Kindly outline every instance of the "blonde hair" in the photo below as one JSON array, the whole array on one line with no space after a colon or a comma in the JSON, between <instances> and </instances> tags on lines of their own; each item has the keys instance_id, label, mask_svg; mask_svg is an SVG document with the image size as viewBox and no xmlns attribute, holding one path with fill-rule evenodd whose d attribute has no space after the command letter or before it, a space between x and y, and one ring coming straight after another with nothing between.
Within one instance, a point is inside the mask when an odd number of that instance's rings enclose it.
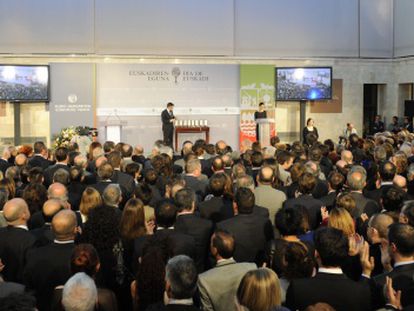
<instances>
[{"instance_id":1,"label":"blonde hair","mask_svg":"<svg viewBox=\"0 0 414 311\"><path fill-rule=\"evenodd\" d=\"M91 187L87 187L84 191L82 195L80 204L79 208L81 213L86 216L88 216L90 211L91 210L101 205L102 205L102 199L100 193L95 189Z\"/></svg>"},{"instance_id":2,"label":"blonde hair","mask_svg":"<svg viewBox=\"0 0 414 311\"><path fill-rule=\"evenodd\" d=\"M274 307L281 305L281 292L279 280L275 272L267 268L261 268L250 271L245 274L241 281L237 291L237 300L240 305L247 308L250 311L267 311Z\"/></svg>"},{"instance_id":3,"label":"blonde hair","mask_svg":"<svg viewBox=\"0 0 414 311\"><path fill-rule=\"evenodd\" d=\"M355 234L355 226L354 221L350 214L346 209L342 208L335 208L333 209L332 209L329 215L328 223L328 227L330 227L338 229L342 231L348 236Z\"/></svg>"}]
</instances>

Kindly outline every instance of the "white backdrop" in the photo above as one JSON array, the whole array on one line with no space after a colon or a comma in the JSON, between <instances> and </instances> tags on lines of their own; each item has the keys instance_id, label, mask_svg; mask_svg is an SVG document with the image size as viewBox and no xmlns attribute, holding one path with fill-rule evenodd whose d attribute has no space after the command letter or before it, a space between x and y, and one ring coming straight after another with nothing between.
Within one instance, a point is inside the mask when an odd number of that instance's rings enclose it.
<instances>
[{"instance_id":1,"label":"white backdrop","mask_svg":"<svg viewBox=\"0 0 414 311\"><path fill-rule=\"evenodd\" d=\"M166 107L166 103L172 101L175 105L175 114L178 119L207 119L211 130L210 140L214 143L219 139L224 139L233 146L237 146L238 142L239 98L239 67L235 65L206 65L158 64L98 64L97 69L97 111L99 126L102 134L106 124L120 122L123 126L123 140L135 144L142 144L146 150L150 149L154 141L162 137L160 113ZM103 134L101 139L105 139Z\"/></svg>"}]
</instances>

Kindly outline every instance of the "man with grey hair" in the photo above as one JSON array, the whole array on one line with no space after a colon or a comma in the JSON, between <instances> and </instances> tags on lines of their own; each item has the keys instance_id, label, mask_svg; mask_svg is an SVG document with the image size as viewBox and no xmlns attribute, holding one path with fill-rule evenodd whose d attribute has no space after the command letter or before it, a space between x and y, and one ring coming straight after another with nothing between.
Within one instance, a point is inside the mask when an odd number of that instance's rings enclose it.
<instances>
[{"instance_id":1,"label":"man with grey hair","mask_svg":"<svg viewBox=\"0 0 414 311\"><path fill-rule=\"evenodd\" d=\"M185 162L184 157L185 159L186 155L192 153L192 151L193 143L190 141L185 141L182 146L181 153L181 158L175 161L174 164L177 165L181 166L184 170L185 168Z\"/></svg>"},{"instance_id":2,"label":"man with grey hair","mask_svg":"<svg viewBox=\"0 0 414 311\"><path fill-rule=\"evenodd\" d=\"M376 163L380 163L385 161L387 156L385 148L382 146L378 146L374 148L374 159Z\"/></svg>"},{"instance_id":3,"label":"man with grey hair","mask_svg":"<svg viewBox=\"0 0 414 311\"><path fill-rule=\"evenodd\" d=\"M48 189L48 199L56 199L61 201L65 206L65 208L71 208L70 204L68 201L68 193L67 189L63 184L56 182L52 184L51 184Z\"/></svg>"},{"instance_id":4,"label":"man with grey hair","mask_svg":"<svg viewBox=\"0 0 414 311\"><path fill-rule=\"evenodd\" d=\"M198 276L196 267L193 261L190 257L183 255L178 255L169 260L166 266L165 289L164 304L158 304L148 308L149 311L162 310L184 310L193 311L200 310L193 305L193 297L196 291Z\"/></svg>"},{"instance_id":5,"label":"man with grey hair","mask_svg":"<svg viewBox=\"0 0 414 311\"><path fill-rule=\"evenodd\" d=\"M96 305L98 297L97 289L93 279L83 272L79 272L72 276L66 283L63 289L62 298L62 304L65 310L66 311L91 311L95 310Z\"/></svg>"},{"instance_id":6,"label":"man with grey hair","mask_svg":"<svg viewBox=\"0 0 414 311\"><path fill-rule=\"evenodd\" d=\"M203 200L206 193L207 187L207 181L201 180L200 181L200 177L202 174L202 168L201 163L199 159L193 159L188 161L187 162L185 168L186 173L184 177L187 187L188 187L195 191L199 199Z\"/></svg>"},{"instance_id":7,"label":"man with grey hair","mask_svg":"<svg viewBox=\"0 0 414 311\"><path fill-rule=\"evenodd\" d=\"M64 169L60 168L58 170L57 169L53 175L53 183L59 183L67 187L70 181L70 176L68 171Z\"/></svg>"},{"instance_id":8,"label":"man with grey hair","mask_svg":"<svg viewBox=\"0 0 414 311\"><path fill-rule=\"evenodd\" d=\"M119 204L122 200L122 192L120 186L117 184L109 184L104 190L103 194L102 195L103 201L106 206L110 206L116 208L118 208Z\"/></svg>"},{"instance_id":9,"label":"man with grey hair","mask_svg":"<svg viewBox=\"0 0 414 311\"><path fill-rule=\"evenodd\" d=\"M366 213L369 217L376 213L379 213L381 210L379 206L375 201L364 196L363 191L366 185L366 180L367 176L366 175L365 170L361 170L354 167L347 175L347 184L349 188L350 192L350 196L354 198L356 205L354 216L355 218L360 217L362 213Z\"/></svg>"}]
</instances>

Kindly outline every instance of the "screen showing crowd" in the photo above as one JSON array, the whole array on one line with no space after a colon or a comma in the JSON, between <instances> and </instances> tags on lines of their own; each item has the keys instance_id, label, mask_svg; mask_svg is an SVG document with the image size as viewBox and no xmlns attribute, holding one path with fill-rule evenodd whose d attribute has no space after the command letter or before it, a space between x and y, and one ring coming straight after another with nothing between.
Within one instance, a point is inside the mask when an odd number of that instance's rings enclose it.
<instances>
[{"instance_id":1,"label":"screen showing crowd","mask_svg":"<svg viewBox=\"0 0 414 311\"><path fill-rule=\"evenodd\" d=\"M332 95L332 68L328 67L324 67L322 68L276 68L276 78L277 100L281 101L302 100L320 100L331 99Z\"/></svg>"},{"instance_id":2,"label":"screen showing crowd","mask_svg":"<svg viewBox=\"0 0 414 311\"><path fill-rule=\"evenodd\" d=\"M0 100L7 101L49 101L49 66L24 66L0 65Z\"/></svg>"}]
</instances>

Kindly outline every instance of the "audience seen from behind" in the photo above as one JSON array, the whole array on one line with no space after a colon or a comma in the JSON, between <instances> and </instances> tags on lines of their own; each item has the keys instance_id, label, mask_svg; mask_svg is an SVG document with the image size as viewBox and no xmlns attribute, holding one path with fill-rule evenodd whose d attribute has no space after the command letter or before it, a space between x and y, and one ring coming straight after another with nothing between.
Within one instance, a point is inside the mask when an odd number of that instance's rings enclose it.
<instances>
[{"instance_id":1,"label":"audience seen from behind","mask_svg":"<svg viewBox=\"0 0 414 311\"><path fill-rule=\"evenodd\" d=\"M184 142L180 154L157 140L147 156L143 147L109 141L92 143L82 155L75 144L58 147L51 153L41 140L30 145L4 147L0 161L0 310L135 310L204 310L215 311L238 310L262 311L283 310L413 310L414 303L414 135L410 133L410 124L401 125L395 119L388 133L378 115L372 128L374 135L362 138L352 130L337 145L331 138L319 143L316 128L308 124L305 145L300 142L282 143L278 137L272 137L268 148L256 142L239 154L221 139L214 145L202 140Z\"/></svg>"}]
</instances>

